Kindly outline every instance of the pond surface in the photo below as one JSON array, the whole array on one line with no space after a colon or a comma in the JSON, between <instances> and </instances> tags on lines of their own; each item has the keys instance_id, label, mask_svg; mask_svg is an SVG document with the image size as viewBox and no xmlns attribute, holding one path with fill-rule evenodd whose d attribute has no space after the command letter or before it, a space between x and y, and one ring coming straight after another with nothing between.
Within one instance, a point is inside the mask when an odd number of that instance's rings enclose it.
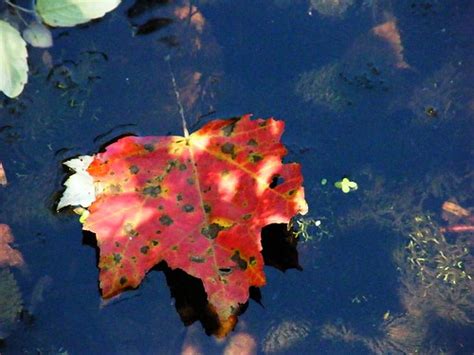
<instances>
[{"instance_id":1,"label":"pond surface","mask_svg":"<svg viewBox=\"0 0 474 355\"><path fill-rule=\"evenodd\" d=\"M157 353L161 354L302 353L336 354L395 353L474 353L473 238L472 229L472 121L474 114L474 5L473 1L411 0L343 0L193 1L127 0L104 18L79 27L53 30L54 46L48 50L29 48L29 81L20 97L14 101L0 95L0 157L9 183L0 189L0 223L9 225L16 241L11 245L23 254L24 267L2 268L0 297L21 298L23 310L13 320L0 319L1 353ZM261 301L250 300L234 331L222 341L207 335L199 321L184 326L162 270L152 270L139 288L107 303L101 300L98 284L97 253L93 235L83 234L78 216L69 211L54 212L67 173L61 162L78 155L95 153L122 135L182 135L180 104L191 131L214 119L253 113L255 117L275 117L286 122L283 142L289 151L285 161L301 162L309 214L296 220L293 227L299 231L297 250L301 271L294 267L285 272L266 266L267 285L260 289ZM345 177L357 183L358 189L345 194L333 184ZM17 284L20 293L9 293ZM0 12L8 6L1 1Z\"/></svg>"}]
</instances>

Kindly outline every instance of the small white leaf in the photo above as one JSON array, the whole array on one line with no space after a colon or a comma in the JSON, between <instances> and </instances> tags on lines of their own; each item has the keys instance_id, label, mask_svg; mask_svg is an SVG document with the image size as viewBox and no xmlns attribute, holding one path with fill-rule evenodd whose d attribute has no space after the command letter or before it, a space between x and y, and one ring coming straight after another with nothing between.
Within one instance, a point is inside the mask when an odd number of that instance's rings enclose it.
<instances>
[{"instance_id":1,"label":"small white leaf","mask_svg":"<svg viewBox=\"0 0 474 355\"><path fill-rule=\"evenodd\" d=\"M93 178L88 174L87 169L94 157L85 155L77 158L66 161L64 164L73 170L75 173L69 177L65 183L66 189L57 206L57 211L66 206L81 206L85 208L91 205L91 204L95 199L95 194Z\"/></svg>"},{"instance_id":2,"label":"small white leaf","mask_svg":"<svg viewBox=\"0 0 474 355\"><path fill-rule=\"evenodd\" d=\"M51 26L67 27L88 22L88 21L102 17L108 12L114 9L119 5L121 0L99 0L95 1L91 0L37 0L36 5L36 11L45 23Z\"/></svg>"},{"instance_id":3,"label":"small white leaf","mask_svg":"<svg viewBox=\"0 0 474 355\"><path fill-rule=\"evenodd\" d=\"M13 98L18 96L22 91L28 79L28 73L27 56L26 43L16 29L8 23L0 20L0 91L3 91L8 97Z\"/></svg>"},{"instance_id":4,"label":"small white leaf","mask_svg":"<svg viewBox=\"0 0 474 355\"><path fill-rule=\"evenodd\" d=\"M37 22L32 22L23 32L23 36L24 40L34 47L43 48L48 48L53 45L53 41L51 31L45 26L41 23Z\"/></svg>"}]
</instances>

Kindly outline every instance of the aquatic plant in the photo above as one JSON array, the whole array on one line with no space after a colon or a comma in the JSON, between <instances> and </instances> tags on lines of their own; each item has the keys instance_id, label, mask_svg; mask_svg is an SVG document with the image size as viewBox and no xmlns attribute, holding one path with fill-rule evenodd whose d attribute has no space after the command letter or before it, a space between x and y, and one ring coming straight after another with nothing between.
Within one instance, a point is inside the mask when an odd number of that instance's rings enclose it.
<instances>
[{"instance_id":1,"label":"aquatic plant","mask_svg":"<svg viewBox=\"0 0 474 355\"><path fill-rule=\"evenodd\" d=\"M328 64L318 69L307 71L301 74L296 82L295 89L296 94L301 97L303 101L322 106L334 111L339 111L352 104L351 102L346 96L343 91L339 86L342 82L340 75L342 69L339 64L335 63L336 64Z\"/></svg>"},{"instance_id":2,"label":"aquatic plant","mask_svg":"<svg viewBox=\"0 0 474 355\"><path fill-rule=\"evenodd\" d=\"M17 282L9 268L2 268L0 271L0 339L5 339L13 328L23 308L21 294Z\"/></svg>"},{"instance_id":3,"label":"aquatic plant","mask_svg":"<svg viewBox=\"0 0 474 355\"><path fill-rule=\"evenodd\" d=\"M85 0L38 0L34 2L34 9L26 9L7 0L8 10L14 13L16 17L4 15L5 19L0 19L0 91L4 92L7 97L14 98L21 94L28 79L27 49L26 51L27 42L33 46L45 48L52 45L52 36L49 30L43 23L50 26L69 27L84 23L101 17L118 6L121 0L105 0L98 2L92 2ZM33 21L28 25L21 14L26 14L33 17ZM18 28L22 25L26 26L23 32L23 39ZM13 24L8 22L13 20Z\"/></svg>"},{"instance_id":4,"label":"aquatic plant","mask_svg":"<svg viewBox=\"0 0 474 355\"><path fill-rule=\"evenodd\" d=\"M466 75L463 63L447 63L429 77L419 86L414 91L409 102L409 107L415 115L413 122L420 125L430 125L436 127L456 119L457 120L463 120L468 116L463 113L468 97L473 94L473 90L468 88L471 86L466 82Z\"/></svg>"},{"instance_id":5,"label":"aquatic plant","mask_svg":"<svg viewBox=\"0 0 474 355\"><path fill-rule=\"evenodd\" d=\"M311 15L312 10L316 10L320 14L323 16L334 17L342 17L350 6L353 4L354 0L310 0L310 7L309 12Z\"/></svg>"}]
</instances>

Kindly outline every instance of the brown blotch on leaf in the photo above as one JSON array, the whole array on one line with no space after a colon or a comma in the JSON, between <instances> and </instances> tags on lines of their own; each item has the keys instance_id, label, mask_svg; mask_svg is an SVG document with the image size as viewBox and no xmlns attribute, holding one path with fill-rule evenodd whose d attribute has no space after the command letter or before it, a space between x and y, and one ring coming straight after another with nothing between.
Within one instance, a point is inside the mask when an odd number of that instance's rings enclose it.
<instances>
[{"instance_id":1,"label":"brown blotch on leaf","mask_svg":"<svg viewBox=\"0 0 474 355\"><path fill-rule=\"evenodd\" d=\"M124 286L128 281L126 277L122 276L121 278L120 276L119 282L121 286Z\"/></svg>"},{"instance_id":2,"label":"brown blotch on leaf","mask_svg":"<svg viewBox=\"0 0 474 355\"><path fill-rule=\"evenodd\" d=\"M218 234L221 230L225 229L224 227L216 223L213 223L208 226L201 229L201 234L203 234L206 238L211 240L216 238Z\"/></svg>"},{"instance_id":3,"label":"brown blotch on leaf","mask_svg":"<svg viewBox=\"0 0 474 355\"><path fill-rule=\"evenodd\" d=\"M122 255L118 253L114 253L113 256L113 260L116 265L120 263L122 259Z\"/></svg>"},{"instance_id":4,"label":"brown blotch on leaf","mask_svg":"<svg viewBox=\"0 0 474 355\"><path fill-rule=\"evenodd\" d=\"M231 256L231 260L234 261L241 270L246 270L247 268L247 261L242 258L239 251L235 251L233 255Z\"/></svg>"},{"instance_id":5,"label":"brown blotch on leaf","mask_svg":"<svg viewBox=\"0 0 474 355\"><path fill-rule=\"evenodd\" d=\"M167 215L162 215L159 219L159 220L162 225L171 226L169 225L173 224L173 219Z\"/></svg>"},{"instance_id":6,"label":"brown blotch on leaf","mask_svg":"<svg viewBox=\"0 0 474 355\"><path fill-rule=\"evenodd\" d=\"M182 171L183 171L187 169L187 166L183 163L181 163L178 167L179 170Z\"/></svg>"},{"instance_id":7,"label":"brown blotch on leaf","mask_svg":"<svg viewBox=\"0 0 474 355\"><path fill-rule=\"evenodd\" d=\"M206 213L210 213L212 209L210 205L205 203L204 202L203 209L204 207L204 212Z\"/></svg>"},{"instance_id":8,"label":"brown blotch on leaf","mask_svg":"<svg viewBox=\"0 0 474 355\"><path fill-rule=\"evenodd\" d=\"M152 240L151 243L152 246L155 247L159 245L159 241L155 240Z\"/></svg>"},{"instance_id":9,"label":"brown blotch on leaf","mask_svg":"<svg viewBox=\"0 0 474 355\"><path fill-rule=\"evenodd\" d=\"M182 209L184 212L189 213L193 211L194 211L194 207L192 205L188 204L187 204L183 206Z\"/></svg>"},{"instance_id":10,"label":"brown blotch on leaf","mask_svg":"<svg viewBox=\"0 0 474 355\"><path fill-rule=\"evenodd\" d=\"M133 238L138 236L139 235L138 231L136 231L131 223L126 223L123 228L126 235Z\"/></svg>"},{"instance_id":11,"label":"brown blotch on leaf","mask_svg":"<svg viewBox=\"0 0 474 355\"><path fill-rule=\"evenodd\" d=\"M250 213L249 214L245 214L242 218L244 220L249 220L252 216Z\"/></svg>"},{"instance_id":12,"label":"brown blotch on leaf","mask_svg":"<svg viewBox=\"0 0 474 355\"><path fill-rule=\"evenodd\" d=\"M258 263L257 262L256 258L252 256L252 257L249 258L249 264L250 266L254 266Z\"/></svg>"},{"instance_id":13,"label":"brown blotch on leaf","mask_svg":"<svg viewBox=\"0 0 474 355\"><path fill-rule=\"evenodd\" d=\"M195 183L194 179L192 178L187 178L187 180L186 180L189 185L194 185Z\"/></svg>"},{"instance_id":14,"label":"brown blotch on leaf","mask_svg":"<svg viewBox=\"0 0 474 355\"><path fill-rule=\"evenodd\" d=\"M203 263L205 262L205 258L201 256L191 256L190 259L191 262L199 263Z\"/></svg>"},{"instance_id":15,"label":"brown blotch on leaf","mask_svg":"<svg viewBox=\"0 0 474 355\"><path fill-rule=\"evenodd\" d=\"M130 173L135 175L136 174L138 173L140 169L135 165L133 165L129 167Z\"/></svg>"},{"instance_id":16,"label":"brown blotch on leaf","mask_svg":"<svg viewBox=\"0 0 474 355\"><path fill-rule=\"evenodd\" d=\"M232 159L235 159L236 156L235 151L235 145L232 143L228 142L221 146L221 152L225 154L231 155Z\"/></svg>"},{"instance_id":17,"label":"brown blotch on leaf","mask_svg":"<svg viewBox=\"0 0 474 355\"><path fill-rule=\"evenodd\" d=\"M231 136L235 128L236 123L241 119L239 118L234 118L230 123L225 126L221 128L224 135L228 137Z\"/></svg>"},{"instance_id":18,"label":"brown blotch on leaf","mask_svg":"<svg viewBox=\"0 0 474 355\"><path fill-rule=\"evenodd\" d=\"M253 163L256 163L262 160L263 158L263 156L257 153L251 153L249 156L249 161Z\"/></svg>"},{"instance_id":19,"label":"brown blotch on leaf","mask_svg":"<svg viewBox=\"0 0 474 355\"><path fill-rule=\"evenodd\" d=\"M142 192L143 192L144 195L150 196L155 198L156 197L161 193L161 186L159 185L155 185L157 186L148 186L144 188Z\"/></svg>"},{"instance_id":20,"label":"brown blotch on leaf","mask_svg":"<svg viewBox=\"0 0 474 355\"><path fill-rule=\"evenodd\" d=\"M183 197L181 193L179 193L178 195L177 193L176 200L178 201L182 201L183 199Z\"/></svg>"},{"instance_id":21,"label":"brown blotch on leaf","mask_svg":"<svg viewBox=\"0 0 474 355\"><path fill-rule=\"evenodd\" d=\"M155 146L152 144L145 144L144 147L144 149L150 152L153 152L155 150Z\"/></svg>"},{"instance_id":22,"label":"brown blotch on leaf","mask_svg":"<svg viewBox=\"0 0 474 355\"><path fill-rule=\"evenodd\" d=\"M247 145L252 146L258 146L258 142L254 139L253 138L251 139L247 142Z\"/></svg>"},{"instance_id":23,"label":"brown blotch on leaf","mask_svg":"<svg viewBox=\"0 0 474 355\"><path fill-rule=\"evenodd\" d=\"M150 248L147 246L143 246L140 248L140 252L143 254L147 254Z\"/></svg>"}]
</instances>

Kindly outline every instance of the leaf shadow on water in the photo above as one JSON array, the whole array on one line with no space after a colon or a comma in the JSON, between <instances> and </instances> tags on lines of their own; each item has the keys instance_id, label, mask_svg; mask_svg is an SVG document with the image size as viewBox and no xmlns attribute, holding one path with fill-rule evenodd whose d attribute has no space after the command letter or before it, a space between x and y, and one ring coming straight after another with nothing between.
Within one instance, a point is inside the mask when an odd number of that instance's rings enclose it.
<instances>
[{"instance_id":1,"label":"leaf shadow on water","mask_svg":"<svg viewBox=\"0 0 474 355\"><path fill-rule=\"evenodd\" d=\"M221 324L217 314L209 303L201 280L189 275L180 269L172 269L163 261L153 267L150 271L160 271L164 273L171 297L175 300L174 304L182 322L187 327L199 320L207 335L223 336L234 328L237 322L237 317L241 315L247 310L249 303L241 304L236 314L236 322L231 324ZM286 224L272 224L263 228L261 235L262 250L265 266L271 266L283 272L289 269L303 270L299 264L297 246L298 240L291 229L289 231ZM99 262L100 253L94 233L83 231L82 243L96 249L96 266ZM265 308L260 288L250 286L249 293L251 299ZM130 287L127 291L134 290Z\"/></svg>"}]
</instances>

